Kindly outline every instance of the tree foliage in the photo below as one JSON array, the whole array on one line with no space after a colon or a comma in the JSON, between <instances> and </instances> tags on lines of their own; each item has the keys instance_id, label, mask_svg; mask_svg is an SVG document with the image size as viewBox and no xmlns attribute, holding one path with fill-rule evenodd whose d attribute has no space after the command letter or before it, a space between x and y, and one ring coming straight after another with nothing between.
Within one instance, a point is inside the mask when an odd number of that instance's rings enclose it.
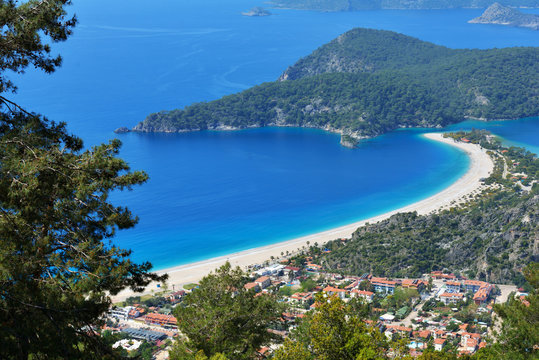
<instances>
[{"instance_id":1,"label":"tree foliage","mask_svg":"<svg viewBox=\"0 0 539 360\"><path fill-rule=\"evenodd\" d=\"M252 358L256 351L262 346L268 344L274 337L267 331L269 325L280 318L282 309L272 295L266 294L255 296L254 290L247 290L243 287L247 281L246 274L238 268L233 269L229 262L201 280L199 286L186 296L181 306L175 307L174 314L178 321L178 327L187 338L184 344L177 345L175 350L171 355L171 359L186 359L200 351L209 358L221 352L224 356L234 359L247 359Z\"/></svg>"},{"instance_id":2,"label":"tree foliage","mask_svg":"<svg viewBox=\"0 0 539 360\"><path fill-rule=\"evenodd\" d=\"M118 229L133 227L138 220L127 208L113 205L109 200L109 193L115 190L128 189L147 180L147 175L142 172L130 172L127 164L117 157L121 143L116 140L84 151L82 140L68 133L64 124L56 124L39 115L26 111L2 95L7 91L13 91L16 86L6 78L6 71L22 72L30 65L51 73L61 62L60 56L52 56L49 43L65 40L71 33L76 18L66 16L65 6L71 3L67 0L29 1L0 1L0 19L2 26L0 43L0 231L0 359L49 358L101 358L114 355L108 345L95 335L93 328L101 323L100 318L110 305L109 294L114 294L127 287L139 290L151 281L165 279L149 272L151 266L148 262L137 266L129 260L130 251L117 248L110 241Z\"/></svg>"},{"instance_id":3,"label":"tree foliage","mask_svg":"<svg viewBox=\"0 0 539 360\"><path fill-rule=\"evenodd\" d=\"M275 360L314 359L326 360L365 359L377 359L384 358L389 347L384 335L376 328L366 324L363 319L354 312L352 307L348 306L339 297L324 298L320 295L317 299L318 305L315 312L301 324L293 340L285 342L284 346L275 354Z\"/></svg>"},{"instance_id":4,"label":"tree foliage","mask_svg":"<svg viewBox=\"0 0 539 360\"><path fill-rule=\"evenodd\" d=\"M10 70L17 73L21 73L30 65L43 70L48 73L53 72L61 63L62 58L58 55L52 57L49 42L65 41L72 32L72 28L76 23L76 18L67 16L65 6L71 4L71 0L50 0L46 1L32 0L26 2L11 0L1 0L0 5L0 23L3 27L0 31L0 93L15 89L15 85L5 77L5 70Z\"/></svg>"},{"instance_id":5,"label":"tree foliage","mask_svg":"<svg viewBox=\"0 0 539 360\"><path fill-rule=\"evenodd\" d=\"M484 350L484 358L524 359L536 359L539 355L539 263L533 261L524 270L524 276L533 289L525 298L524 301L518 298L510 298L506 304L497 304L494 309L496 313L502 321L500 333L498 335L496 344L490 348Z\"/></svg>"}]
</instances>

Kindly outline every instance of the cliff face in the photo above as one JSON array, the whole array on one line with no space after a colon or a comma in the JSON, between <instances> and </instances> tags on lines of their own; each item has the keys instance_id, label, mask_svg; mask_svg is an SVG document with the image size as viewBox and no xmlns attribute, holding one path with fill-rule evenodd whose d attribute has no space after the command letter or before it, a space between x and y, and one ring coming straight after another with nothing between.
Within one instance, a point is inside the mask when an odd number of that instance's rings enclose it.
<instances>
[{"instance_id":1,"label":"cliff face","mask_svg":"<svg viewBox=\"0 0 539 360\"><path fill-rule=\"evenodd\" d=\"M481 16L469 21L469 23L490 24L495 24L518 27L528 28L534 30L539 30L539 15L531 14L525 14L515 9L504 6L499 3L495 3L488 7Z\"/></svg>"}]
</instances>

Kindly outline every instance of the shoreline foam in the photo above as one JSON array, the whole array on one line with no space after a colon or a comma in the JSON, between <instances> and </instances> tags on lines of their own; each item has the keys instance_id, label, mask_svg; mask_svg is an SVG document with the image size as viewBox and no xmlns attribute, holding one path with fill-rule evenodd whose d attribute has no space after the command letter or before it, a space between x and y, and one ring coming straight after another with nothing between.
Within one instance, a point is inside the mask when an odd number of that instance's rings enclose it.
<instances>
[{"instance_id":1,"label":"shoreline foam","mask_svg":"<svg viewBox=\"0 0 539 360\"><path fill-rule=\"evenodd\" d=\"M281 252L295 252L300 248L316 242L321 245L328 241L340 238L349 238L356 229L368 223L374 223L388 218L397 213L417 211L418 214L422 215L457 205L465 201L464 197L481 190L482 186L480 179L488 177L494 167L494 163L485 150L474 144L455 142L449 138L443 138L442 133L428 133L422 135L430 139L454 146L466 152L470 159L470 166L465 174L445 189L427 198L406 206L373 217L325 231L261 247L254 248L189 264L181 265L158 271L159 274L168 273L169 277L168 284L178 290L185 284L198 282L201 278L228 261L234 266L246 267L255 264L260 264L274 256L276 258L280 257ZM150 284L143 293L135 293L130 290L125 290L112 298L114 302L121 301L130 296L146 294L157 289L155 284Z\"/></svg>"}]
</instances>

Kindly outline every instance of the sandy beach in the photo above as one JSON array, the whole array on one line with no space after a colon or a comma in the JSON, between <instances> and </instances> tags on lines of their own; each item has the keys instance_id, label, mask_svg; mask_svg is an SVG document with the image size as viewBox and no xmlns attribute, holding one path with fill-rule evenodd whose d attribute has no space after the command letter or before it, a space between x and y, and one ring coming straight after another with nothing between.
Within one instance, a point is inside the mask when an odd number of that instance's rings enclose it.
<instances>
[{"instance_id":1,"label":"sandy beach","mask_svg":"<svg viewBox=\"0 0 539 360\"><path fill-rule=\"evenodd\" d=\"M274 244L247 250L194 263L179 266L163 270L157 273L169 273L168 285L171 290L173 285L177 291L185 284L197 282L204 276L227 261L233 265L244 268L253 264L260 264L274 256L276 258L280 257L282 252L295 252L300 248L307 245L307 242L321 244L337 238L349 238L356 229L367 223L374 223L388 218L396 213L417 211L418 214L427 214L442 209L451 207L464 201L466 197L482 190L482 185L480 179L488 177L494 167L493 161L487 153L477 145L466 143L458 143L449 138L445 138L439 133L423 134L429 139L446 143L464 150L470 158L470 167L464 175L448 187L430 197L409 205L371 218L362 220L348 225L306 236ZM130 296L136 295L131 291L126 290L113 297L114 302L121 301ZM156 284L152 284L146 289L146 293L158 290Z\"/></svg>"}]
</instances>

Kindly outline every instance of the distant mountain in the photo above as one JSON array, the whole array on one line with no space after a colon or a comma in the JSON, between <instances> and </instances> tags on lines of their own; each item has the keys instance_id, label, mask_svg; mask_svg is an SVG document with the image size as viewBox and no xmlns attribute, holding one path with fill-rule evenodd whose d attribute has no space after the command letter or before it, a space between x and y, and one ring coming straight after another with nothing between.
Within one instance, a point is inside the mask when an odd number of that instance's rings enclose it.
<instances>
[{"instance_id":1,"label":"distant mountain","mask_svg":"<svg viewBox=\"0 0 539 360\"><path fill-rule=\"evenodd\" d=\"M492 0L273 0L269 3L276 8L286 8L323 11L351 11L362 10L385 9L441 9L464 8L485 8L492 4ZM501 0L500 3L506 6L519 7L539 7L539 0Z\"/></svg>"},{"instance_id":2,"label":"distant mountain","mask_svg":"<svg viewBox=\"0 0 539 360\"><path fill-rule=\"evenodd\" d=\"M529 28L533 30L539 30L539 15L523 13L515 9L504 6L499 3L495 3L487 8L482 15L469 21L469 23L490 24L496 24L509 26Z\"/></svg>"},{"instance_id":3,"label":"distant mountain","mask_svg":"<svg viewBox=\"0 0 539 360\"><path fill-rule=\"evenodd\" d=\"M151 114L132 130L146 132L176 132L206 130L235 129L270 126L295 126L319 128L342 133L356 138L371 137L402 127L442 127L471 117L487 119L508 119L539 115L539 48L512 48L481 50L454 50L393 32L358 28L350 31L318 49L286 70L278 81L263 84L212 102L194 104L185 108Z\"/></svg>"},{"instance_id":4,"label":"distant mountain","mask_svg":"<svg viewBox=\"0 0 539 360\"><path fill-rule=\"evenodd\" d=\"M246 16L255 17L268 16L272 15L272 13L265 9L261 7L253 7L252 9L246 12L242 12L242 15Z\"/></svg>"},{"instance_id":5,"label":"distant mountain","mask_svg":"<svg viewBox=\"0 0 539 360\"><path fill-rule=\"evenodd\" d=\"M384 70L398 70L405 67L428 66L460 52L401 34L389 31L365 29L358 28L345 33L328 43L322 46L306 57L301 59L297 63L290 67L280 76L279 80L292 80L327 73L374 73Z\"/></svg>"}]
</instances>

